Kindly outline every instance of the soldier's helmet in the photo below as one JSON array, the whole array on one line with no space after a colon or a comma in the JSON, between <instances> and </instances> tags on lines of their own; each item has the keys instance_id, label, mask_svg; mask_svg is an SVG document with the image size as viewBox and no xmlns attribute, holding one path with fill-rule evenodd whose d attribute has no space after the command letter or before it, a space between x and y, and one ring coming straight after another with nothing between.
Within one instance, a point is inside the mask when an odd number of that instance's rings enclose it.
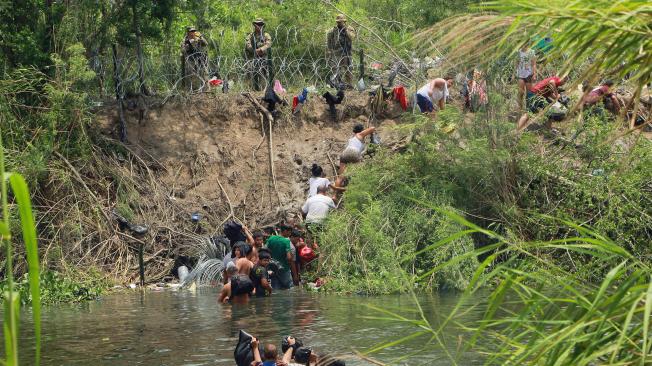
<instances>
[{"instance_id":1,"label":"soldier's helmet","mask_svg":"<svg viewBox=\"0 0 652 366\"><path fill-rule=\"evenodd\" d=\"M261 18L256 18L252 23L252 24L257 25L265 25L265 23L263 19Z\"/></svg>"},{"instance_id":2,"label":"soldier's helmet","mask_svg":"<svg viewBox=\"0 0 652 366\"><path fill-rule=\"evenodd\" d=\"M340 23L341 22L343 23L347 21L347 19L345 15L343 14L338 14L336 18L336 22Z\"/></svg>"}]
</instances>

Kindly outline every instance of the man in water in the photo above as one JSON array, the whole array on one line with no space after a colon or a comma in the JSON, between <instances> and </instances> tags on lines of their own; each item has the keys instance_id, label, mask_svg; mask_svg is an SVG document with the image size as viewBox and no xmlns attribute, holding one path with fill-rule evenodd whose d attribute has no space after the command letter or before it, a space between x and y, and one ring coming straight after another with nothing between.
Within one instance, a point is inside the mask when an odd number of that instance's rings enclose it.
<instances>
[{"instance_id":1,"label":"man in water","mask_svg":"<svg viewBox=\"0 0 652 366\"><path fill-rule=\"evenodd\" d=\"M250 296L254 289L251 279L247 276L236 274L229 278L228 282L223 287L217 300L221 303L231 302L233 304L245 304L249 302Z\"/></svg>"},{"instance_id":2,"label":"man in water","mask_svg":"<svg viewBox=\"0 0 652 366\"><path fill-rule=\"evenodd\" d=\"M254 285L256 297L263 297L272 295L273 288L272 288L267 267L271 260L271 254L269 250L265 248L261 248L258 253L259 259L257 264L253 268L250 276Z\"/></svg>"},{"instance_id":3,"label":"man in water","mask_svg":"<svg viewBox=\"0 0 652 366\"><path fill-rule=\"evenodd\" d=\"M252 247L248 244L244 243L245 244L241 244L242 256L235 261L237 270L239 275L249 276L253 267L254 267L254 263L255 253Z\"/></svg>"},{"instance_id":4,"label":"man in water","mask_svg":"<svg viewBox=\"0 0 652 366\"><path fill-rule=\"evenodd\" d=\"M289 237L292 232L292 228L286 224L280 225L281 235L272 235L267 239L266 246L271 252L271 257L281 265L276 275L272 279L272 287L275 289L288 289L295 285L299 285L299 280L296 268L295 259L292 252L292 245Z\"/></svg>"},{"instance_id":5,"label":"man in water","mask_svg":"<svg viewBox=\"0 0 652 366\"><path fill-rule=\"evenodd\" d=\"M421 113L433 113L435 110L433 105L437 105L439 110L443 110L445 108L446 100L449 95L449 89L453 84L453 76L448 76L444 78L436 78L430 81L418 90L416 96L418 105L420 109Z\"/></svg>"},{"instance_id":6,"label":"man in water","mask_svg":"<svg viewBox=\"0 0 652 366\"><path fill-rule=\"evenodd\" d=\"M259 350L259 346L260 342L257 338L253 338L251 342L252 351L253 351L254 360L250 366L287 366L291 363L293 348L288 348L284 354L281 360L278 360L278 351L276 346L272 344L265 345L262 358ZM292 344L294 344L294 338L291 338Z\"/></svg>"}]
</instances>

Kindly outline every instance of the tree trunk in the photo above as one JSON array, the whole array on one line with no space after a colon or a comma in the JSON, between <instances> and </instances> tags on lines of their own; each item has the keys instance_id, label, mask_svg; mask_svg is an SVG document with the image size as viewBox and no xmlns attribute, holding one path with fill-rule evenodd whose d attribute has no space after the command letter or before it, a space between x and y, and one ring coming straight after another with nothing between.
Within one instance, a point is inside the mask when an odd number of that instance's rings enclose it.
<instances>
[{"instance_id":1,"label":"tree trunk","mask_svg":"<svg viewBox=\"0 0 652 366\"><path fill-rule=\"evenodd\" d=\"M119 124L119 137L121 142L125 142L127 138L127 134L126 123L124 117L124 110L122 93L120 91L121 81L119 61L117 55L117 49L115 43L112 46L113 59L114 73L115 95L118 108Z\"/></svg>"},{"instance_id":2,"label":"tree trunk","mask_svg":"<svg viewBox=\"0 0 652 366\"><path fill-rule=\"evenodd\" d=\"M133 2L132 9L133 29L136 41L136 48L138 63L138 71L139 83L138 93L145 95L149 95L145 82L144 69L144 59L142 45L142 36L139 27L138 21L138 17L137 2Z\"/></svg>"}]
</instances>

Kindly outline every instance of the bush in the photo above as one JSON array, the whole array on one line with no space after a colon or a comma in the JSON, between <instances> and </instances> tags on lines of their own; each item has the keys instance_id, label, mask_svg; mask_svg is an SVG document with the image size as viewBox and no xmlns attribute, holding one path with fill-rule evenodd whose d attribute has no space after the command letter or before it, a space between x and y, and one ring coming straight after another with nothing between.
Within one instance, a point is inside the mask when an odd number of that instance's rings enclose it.
<instances>
[{"instance_id":1,"label":"bush","mask_svg":"<svg viewBox=\"0 0 652 366\"><path fill-rule=\"evenodd\" d=\"M615 124L595 118L588 120L577 135L579 145L543 140L540 135L527 133L519 136L508 132L514 124L478 119L457 128L456 132L448 134L441 132L464 118L453 107L439 114L437 124L419 117L412 117L402 127L418 137L400 156L380 150L373 159L349 170L351 183L344 197L344 209L332 217L321 241L327 255L323 260L323 275L331 279L330 288L334 290L379 293L402 291L416 283L425 288L465 288L474 264L472 260L466 260L430 275L428 270L449 259L488 243L481 234L456 239L447 249L413 256L415 252L462 229L457 225L427 207L436 207L460 212L471 222L520 241L546 241L579 235L574 228L560 226L557 218L564 218L591 226L639 256L649 257L652 253L648 245L652 235L652 185L652 172L648 168L652 158L651 142L628 137L614 138ZM550 258L568 270L577 271L588 263L575 262L567 256L554 255ZM586 278L597 274L586 270ZM399 276L405 270L410 278Z\"/></svg>"},{"instance_id":2,"label":"bush","mask_svg":"<svg viewBox=\"0 0 652 366\"><path fill-rule=\"evenodd\" d=\"M51 304L67 302L79 302L96 299L104 293L109 288L109 282L104 279L99 273L93 272L89 274L77 274L76 278L53 271L44 271L40 277L41 302L44 304ZM31 304L31 296L29 289L28 274L24 274L15 284L16 291L20 292L20 299L23 304ZM7 285L6 280L0 283L0 290L4 291Z\"/></svg>"}]
</instances>

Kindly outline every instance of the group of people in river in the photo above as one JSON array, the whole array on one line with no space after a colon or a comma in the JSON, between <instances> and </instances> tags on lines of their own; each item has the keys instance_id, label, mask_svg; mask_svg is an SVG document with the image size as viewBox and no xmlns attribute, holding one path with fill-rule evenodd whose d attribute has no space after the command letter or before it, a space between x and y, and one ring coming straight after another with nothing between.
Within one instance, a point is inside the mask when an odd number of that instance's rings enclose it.
<instances>
[{"instance_id":1,"label":"group of people in river","mask_svg":"<svg viewBox=\"0 0 652 366\"><path fill-rule=\"evenodd\" d=\"M324 222L332 210L337 208L336 200L340 194L346 190L343 176L347 166L361 161L364 155L366 138L375 132L375 127L366 127L357 123L353 128L353 132L340 156L340 163L336 178L333 182L327 178L323 168L317 164L312 165L307 187L307 198L301 208L304 225L293 223L282 223L274 227L252 232L246 227L232 221L225 225L225 234L233 244L230 252L223 258L223 286L218 298L220 303L247 304L251 297L266 297L277 291L287 289L300 284L302 272L314 263L319 255L318 239L323 229ZM259 340L241 331L240 339L234 353L237 366L345 366L345 361L329 356L316 354L292 337L285 337L282 343L282 354L280 358L277 346L271 343L261 347ZM320 285L318 279L316 285Z\"/></svg>"},{"instance_id":2,"label":"group of people in river","mask_svg":"<svg viewBox=\"0 0 652 366\"><path fill-rule=\"evenodd\" d=\"M272 343L268 343L263 346L259 339L241 330L239 334L239 339L234 352L234 357L236 362L236 366L345 366L345 362L331 355L314 353L312 348L304 346L304 343L292 336L286 336L281 339L280 347Z\"/></svg>"},{"instance_id":3,"label":"group of people in river","mask_svg":"<svg viewBox=\"0 0 652 366\"><path fill-rule=\"evenodd\" d=\"M307 198L301 207L303 224L288 222L263 230L250 231L247 227L234 222L227 222L224 231L231 244L231 251L223 258L223 271L222 276L224 285L219 296L220 303L247 303L251 296L261 297L270 296L272 292L293 287L301 283L301 273L312 264L319 254L318 238L323 229L323 225L330 212L337 208L338 197L346 190L344 175L348 165L362 161L366 147L365 140L376 131L374 126L366 128L361 124L355 124L352 130L353 133L340 155L340 164L334 182L327 178L323 168L317 164L313 164L307 186Z\"/></svg>"}]
</instances>

